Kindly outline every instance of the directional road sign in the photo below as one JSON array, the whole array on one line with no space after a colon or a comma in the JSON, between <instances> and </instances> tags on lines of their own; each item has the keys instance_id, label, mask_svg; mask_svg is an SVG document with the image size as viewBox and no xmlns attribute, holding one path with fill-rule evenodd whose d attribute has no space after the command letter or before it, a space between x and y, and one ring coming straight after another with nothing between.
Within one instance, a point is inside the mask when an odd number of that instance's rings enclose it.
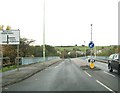
<instances>
[{"instance_id":1,"label":"directional road sign","mask_svg":"<svg viewBox=\"0 0 120 93\"><path fill-rule=\"evenodd\" d=\"M89 47L92 48L94 47L94 43L92 41L89 43Z\"/></svg>"},{"instance_id":2,"label":"directional road sign","mask_svg":"<svg viewBox=\"0 0 120 93\"><path fill-rule=\"evenodd\" d=\"M19 30L0 30L0 44L4 44L3 45L7 44L14 45L18 45L19 44L20 36L19 37L20 33Z\"/></svg>"}]
</instances>

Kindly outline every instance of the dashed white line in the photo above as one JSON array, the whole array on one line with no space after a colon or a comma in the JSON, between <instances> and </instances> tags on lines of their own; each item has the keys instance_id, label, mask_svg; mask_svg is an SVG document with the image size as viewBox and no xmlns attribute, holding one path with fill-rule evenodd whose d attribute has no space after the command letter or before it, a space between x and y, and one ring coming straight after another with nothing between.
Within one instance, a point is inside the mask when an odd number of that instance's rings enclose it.
<instances>
[{"instance_id":1,"label":"dashed white line","mask_svg":"<svg viewBox=\"0 0 120 93\"><path fill-rule=\"evenodd\" d=\"M95 81L110 91L114 93L116 93L114 91L99 81L97 80Z\"/></svg>"},{"instance_id":2,"label":"dashed white line","mask_svg":"<svg viewBox=\"0 0 120 93\"><path fill-rule=\"evenodd\" d=\"M54 67L57 68L59 66Z\"/></svg>"},{"instance_id":3,"label":"dashed white line","mask_svg":"<svg viewBox=\"0 0 120 93\"><path fill-rule=\"evenodd\" d=\"M116 76L105 71L103 72L113 77L114 77Z\"/></svg>"},{"instance_id":4,"label":"dashed white line","mask_svg":"<svg viewBox=\"0 0 120 93\"><path fill-rule=\"evenodd\" d=\"M85 71L84 72L90 77L92 77L90 74Z\"/></svg>"}]
</instances>

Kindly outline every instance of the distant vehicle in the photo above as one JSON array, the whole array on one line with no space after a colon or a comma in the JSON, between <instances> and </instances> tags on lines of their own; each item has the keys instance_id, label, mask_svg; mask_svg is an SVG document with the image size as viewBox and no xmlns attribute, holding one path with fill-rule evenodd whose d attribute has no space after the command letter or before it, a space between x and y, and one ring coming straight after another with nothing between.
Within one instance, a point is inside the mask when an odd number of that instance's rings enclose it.
<instances>
[{"instance_id":1,"label":"distant vehicle","mask_svg":"<svg viewBox=\"0 0 120 93\"><path fill-rule=\"evenodd\" d=\"M108 68L110 72L113 72L113 69L117 70L120 75L120 53L116 53L118 54L111 54L108 59Z\"/></svg>"}]
</instances>

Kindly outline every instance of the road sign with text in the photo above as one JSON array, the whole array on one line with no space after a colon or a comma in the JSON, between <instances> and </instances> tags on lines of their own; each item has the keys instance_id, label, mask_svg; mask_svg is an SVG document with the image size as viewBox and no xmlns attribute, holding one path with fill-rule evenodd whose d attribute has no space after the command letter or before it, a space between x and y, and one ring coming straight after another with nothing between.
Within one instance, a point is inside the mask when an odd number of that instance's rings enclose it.
<instances>
[{"instance_id":1,"label":"road sign with text","mask_svg":"<svg viewBox=\"0 0 120 93\"><path fill-rule=\"evenodd\" d=\"M13 45L18 45L19 43L20 38L20 34L19 30L0 30L0 44L4 45L8 44Z\"/></svg>"}]
</instances>

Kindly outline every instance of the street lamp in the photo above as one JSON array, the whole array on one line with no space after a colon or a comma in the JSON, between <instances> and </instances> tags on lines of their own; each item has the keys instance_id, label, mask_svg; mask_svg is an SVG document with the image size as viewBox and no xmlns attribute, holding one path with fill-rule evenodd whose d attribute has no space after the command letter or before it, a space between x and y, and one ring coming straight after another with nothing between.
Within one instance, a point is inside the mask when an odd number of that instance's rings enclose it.
<instances>
[{"instance_id":1,"label":"street lamp","mask_svg":"<svg viewBox=\"0 0 120 93\"><path fill-rule=\"evenodd\" d=\"M45 63L45 0L44 0L43 9L43 59Z\"/></svg>"}]
</instances>

